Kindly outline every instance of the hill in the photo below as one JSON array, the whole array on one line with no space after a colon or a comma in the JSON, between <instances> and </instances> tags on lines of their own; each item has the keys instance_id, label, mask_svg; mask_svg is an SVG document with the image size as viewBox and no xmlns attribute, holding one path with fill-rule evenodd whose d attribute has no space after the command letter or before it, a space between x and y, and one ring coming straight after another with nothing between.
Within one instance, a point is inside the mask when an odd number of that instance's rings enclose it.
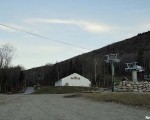
<instances>
[{"instance_id":1,"label":"hill","mask_svg":"<svg viewBox=\"0 0 150 120\"><path fill-rule=\"evenodd\" d=\"M91 80L93 85L97 84L98 85L105 85L109 86L111 83L111 71L110 66L103 61L107 58L105 58L105 55L115 53L119 53L119 57L121 61L121 62L115 65L115 71L117 80L118 79L124 75L128 75L129 74L124 71L126 61L127 62L132 62L137 61L139 65L143 66L145 69L145 73L150 73L150 31L143 33L128 39L118 42L112 44L96 50L80 55L64 61L57 63L53 65L48 65L36 68L30 69L25 71L25 77L26 81L30 84L35 84L39 82L40 84L47 85L54 85L55 81L59 80L59 79L71 74L75 72L84 76Z\"/></svg>"}]
</instances>

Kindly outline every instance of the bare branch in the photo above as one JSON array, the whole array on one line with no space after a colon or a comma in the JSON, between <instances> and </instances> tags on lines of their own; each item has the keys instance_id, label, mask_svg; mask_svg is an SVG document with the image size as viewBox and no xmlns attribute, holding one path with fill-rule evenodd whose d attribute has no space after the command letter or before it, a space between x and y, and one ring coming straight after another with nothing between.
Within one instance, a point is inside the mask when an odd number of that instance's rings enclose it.
<instances>
[{"instance_id":1,"label":"bare branch","mask_svg":"<svg viewBox=\"0 0 150 120\"><path fill-rule=\"evenodd\" d=\"M15 53L15 49L12 45L7 43L7 44L2 45L0 48L0 68L7 67L10 65Z\"/></svg>"}]
</instances>

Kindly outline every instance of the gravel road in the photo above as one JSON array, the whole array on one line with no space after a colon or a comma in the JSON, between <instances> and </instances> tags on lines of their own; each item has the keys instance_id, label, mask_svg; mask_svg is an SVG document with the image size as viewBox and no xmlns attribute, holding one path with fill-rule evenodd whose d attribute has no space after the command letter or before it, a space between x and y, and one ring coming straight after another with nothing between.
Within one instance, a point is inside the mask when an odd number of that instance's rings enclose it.
<instances>
[{"instance_id":1,"label":"gravel road","mask_svg":"<svg viewBox=\"0 0 150 120\"><path fill-rule=\"evenodd\" d=\"M140 109L122 105L117 104L113 103L98 102L94 102L81 97L77 98L64 98L63 95L57 95L51 94L53 95L44 94L46 95L0 95L0 120L145 120L145 116L150 116L150 111Z\"/></svg>"}]
</instances>

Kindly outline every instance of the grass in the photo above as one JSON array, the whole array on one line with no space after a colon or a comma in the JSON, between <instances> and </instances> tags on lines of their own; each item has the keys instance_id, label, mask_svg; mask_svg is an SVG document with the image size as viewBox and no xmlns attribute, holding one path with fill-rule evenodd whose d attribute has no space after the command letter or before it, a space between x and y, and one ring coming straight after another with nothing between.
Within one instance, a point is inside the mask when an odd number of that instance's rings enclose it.
<instances>
[{"instance_id":1,"label":"grass","mask_svg":"<svg viewBox=\"0 0 150 120\"><path fill-rule=\"evenodd\" d=\"M95 101L100 101L113 102L123 104L125 105L136 106L150 109L150 94L142 93L87 93L85 94L85 93L81 95L87 98L89 98Z\"/></svg>"},{"instance_id":2,"label":"grass","mask_svg":"<svg viewBox=\"0 0 150 120\"><path fill-rule=\"evenodd\" d=\"M76 93L81 93L81 96L88 98L95 101L99 101L112 102L123 104L125 105L136 106L144 108L148 108L150 111L150 94L148 93L135 93L115 92L113 93L109 92L105 93L107 92L97 93L82 93L83 91L87 91L91 90L91 88L85 87L81 88L83 87L72 87L66 86L62 87L44 86L46 87L41 87L41 89L40 90L36 90L33 94L59 94ZM77 97L74 95L72 96L67 96L68 98L71 97Z\"/></svg>"},{"instance_id":3,"label":"grass","mask_svg":"<svg viewBox=\"0 0 150 120\"><path fill-rule=\"evenodd\" d=\"M73 93L85 91L89 90L92 88L86 87L74 87L70 86L72 87L67 86L61 87L47 86L43 86L45 87L41 87L38 91L37 89L33 94L62 94Z\"/></svg>"}]
</instances>

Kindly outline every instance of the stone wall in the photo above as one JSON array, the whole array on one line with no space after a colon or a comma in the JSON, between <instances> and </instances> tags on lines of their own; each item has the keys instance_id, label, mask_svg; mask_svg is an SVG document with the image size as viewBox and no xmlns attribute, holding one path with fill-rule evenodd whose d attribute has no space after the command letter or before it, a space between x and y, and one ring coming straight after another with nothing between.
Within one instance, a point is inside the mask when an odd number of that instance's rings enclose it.
<instances>
[{"instance_id":1,"label":"stone wall","mask_svg":"<svg viewBox=\"0 0 150 120\"><path fill-rule=\"evenodd\" d=\"M127 81L123 81L121 82L120 82L118 87L117 88L118 92L150 92L150 82L144 81L146 82L138 82L134 83L136 82Z\"/></svg>"}]
</instances>

